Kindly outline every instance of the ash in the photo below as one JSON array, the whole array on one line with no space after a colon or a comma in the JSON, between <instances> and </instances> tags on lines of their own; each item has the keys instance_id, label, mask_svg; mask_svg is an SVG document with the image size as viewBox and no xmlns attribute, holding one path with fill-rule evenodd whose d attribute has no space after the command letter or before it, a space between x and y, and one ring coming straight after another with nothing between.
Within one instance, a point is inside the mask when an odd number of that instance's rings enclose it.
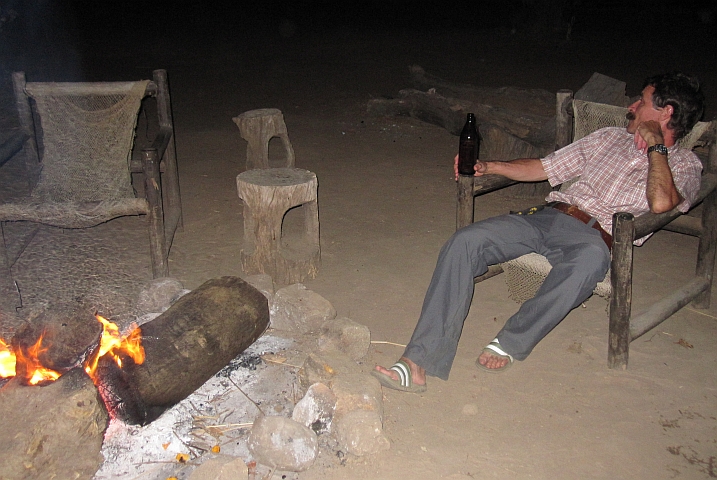
<instances>
[{"instance_id":1,"label":"ash","mask_svg":"<svg viewBox=\"0 0 717 480\"><path fill-rule=\"evenodd\" d=\"M253 371L255 371L262 362L261 356L256 354L242 353L234 359L230 361L228 365L216 374L222 377L229 377L232 373L238 369L247 369Z\"/></svg>"},{"instance_id":2,"label":"ash","mask_svg":"<svg viewBox=\"0 0 717 480\"><path fill-rule=\"evenodd\" d=\"M165 480L169 477L186 479L194 468L218 449L224 454L240 457L246 462L253 460L246 443L254 419L261 413L277 415L290 414L296 401L296 368L292 365L269 365L261 359L267 353L290 352L294 344L293 340L268 334L259 339L191 395L167 411L151 424L143 427L128 425L116 419L110 421L101 452L105 460L95 475L94 480L121 479ZM187 461L177 460L181 456L186 455Z\"/></svg>"}]
</instances>

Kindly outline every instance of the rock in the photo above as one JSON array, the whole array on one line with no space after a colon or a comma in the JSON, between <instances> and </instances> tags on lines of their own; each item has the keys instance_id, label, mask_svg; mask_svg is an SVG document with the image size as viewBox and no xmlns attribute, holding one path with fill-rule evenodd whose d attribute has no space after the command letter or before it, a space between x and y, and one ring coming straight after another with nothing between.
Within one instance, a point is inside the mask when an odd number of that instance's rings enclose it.
<instances>
[{"instance_id":1,"label":"rock","mask_svg":"<svg viewBox=\"0 0 717 480\"><path fill-rule=\"evenodd\" d=\"M359 374L360 370L357 364L346 355L338 351L335 350L319 354L314 352L310 352L298 373L300 385L304 391L315 383L323 383L328 385L331 380L337 375L354 374Z\"/></svg>"},{"instance_id":2,"label":"rock","mask_svg":"<svg viewBox=\"0 0 717 480\"><path fill-rule=\"evenodd\" d=\"M336 319L327 321L321 326L318 344L320 351L326 351L332 348L337 349L346 354L354 360L359 360L366 355L370 346L370 331L367 327L345 317Z\"/></svg>"},{"instance_id":3,"label":"rock","mask_svg":"<svg viewBox=\"0 0 717 480\"><path fill-rule=\"evenodd\" d=\"M163 277L154 279L144 285L138 296L136 307L137 311L141 314L163 312L168 309L170 305L186 292L180 281L174 278L168 277Z\"/></svg>"},{"instance_id":4,"label":"rock","mask_svg":"<svg viewBox=\"0 0 717 480\"><path fill-rule=\"evenodd\" d=\"M330 388L324 384L320 383L315 383L309 387L305 395L295 406L292 413L292 419L312 429L317 435L330 431L337 399L336 395L332 392Z\"/></svg>"},{"instance_id":5,"label":"rock","mask_svg":"<svg viewBox=\"0 0 717 480\"><path fill-rule=\"evenodd\" d=\"M318 331L325 321L335 318L337 313L332 304L318 294L308 289L302 284L294 284L278 290L274 296L270 309L271 319L271 327L278 330L283 330L305 334Z\"/></svg>"},{"instance_id":6,"label":"rock","mask_svg":"<svg viewBox=\"0 0 717 480\"><path fill-rule=\"evenodd\" d=\"M337 400L335 410L336 417L358 410L372 411L378 414L380 420L383 418L383 397L380 383L373 377L362 373L354 374L340 375L335 377L330 381L329 385L332 391L336 396Z\"/></svg>"},{"instance_id":7,"label":"rock","mask_svg":"<svg viewBox=\"0 0 717 480\"><path fill-rule=\"evenodd\" d=\"M205 461L191 473L188 480L244 480L248 479L248 467L241 458L235 457L228 455L219 455Z\"/></svg>"},{"instance_id":8,"label":"rock","mask_svg":"<svg viewBox=\"0 0 717 480\"><path fill-rule=\"evenodd\" d=\"M390 448L390 442L383 433L382 422L380 417L377 412L362 410L355 410L337 418L335 422L336 437L340 448L349 453L359 456L371 455Z\"/></svg>"},{"instance_id":9,"label":"rock","mask_svg":"<svg viewBox=\"0 0 717 480\"><path fill-rule=\"evenodd\" d=\"M255 459L260 463L276 469L298 472L306 470L312 466L318 454L318 439L315 433L307 427L289 418L261 416L255 420L248 441L248 446Z\"/></svg>"},{"instance_id":10,"label":"rock","mask_svg":"<svg viewBox=\"0 0 717 480\"><path fill-rule=\"evenodd\" d=\"M274 296L275 292L275 285L270 275L264 274L258 274L254 275L250 275L242 277L245 281L253 286L263 294L267 297L267 299L271 302Z\"/></svg>"},{"instance_id":11,"label":"rock","mask_svg":"<svg viewBox=\"0 0 717 480\"><path fill-rule=\"evenodd\" d=\"M82 368L75 368L47 386L23 386L15 379L4 385L0 393L0 479L92 479L103 461L100 451L109 418L95 386ZM71 459L67 452L72 452Z\"/></svg>"}]
</instances>

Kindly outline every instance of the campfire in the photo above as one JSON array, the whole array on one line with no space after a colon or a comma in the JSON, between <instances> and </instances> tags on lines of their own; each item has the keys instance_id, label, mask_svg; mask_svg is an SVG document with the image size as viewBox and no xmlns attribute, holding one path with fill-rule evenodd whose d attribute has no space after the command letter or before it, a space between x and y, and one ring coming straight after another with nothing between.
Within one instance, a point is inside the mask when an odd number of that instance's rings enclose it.
<instances>
[{"instance_id":1,"label":"campfire","mask_svg":"<svg viewBox=\"0 0 717 480\"><path fill-rule=\"evenodd\" d=\"M17 332L11 342L0 339L0 386L14 377L14 384L45 386L55 381L62 375L80 366L85 371L97 388L109 414L131 424L146 425L160 416L163 412L189 395L257 339L268 326L269 317L266 297L253 287L237 277L223 277L208 282L177 300L170 308L154 319L139 326L132 324L123 336L116 324L95 313L94 318L87 312L54 312Z\"/></svg>"},{"instance_id":2,"label":"campfire","mask_svg":"<svg viewBox=\"0 0 717 480\"><path fill-rule=\"evenodd\" d=\"M24 347L20 345L13 347L0 338L0 380L7 379L20 375L22 383L28 385L44 385L58 379L62 373L44 366L41 357L48 349L43 347L44 332L31 347ZM96 373L100 358L107 356L112 359L121 369L123 356L129 356L137 365L144 362L144 350L141 344L141 330L134 324L129 335L121 336L117 325L96 314L96 319L102 324L103 328L99 343L93 355L83 362L83 368L97 386L99 379Z\"/></svg>"},{"instance_id":3,"label":"campfire","mask_svg":"<svg viewBox=\"0 0 717 480\"><path fill-rule=\"evenodd\" d=\"M237 277L223 277L209 281L178 299L165 311L149 318L141 317L139 326L119 326L84 307L52 308L35 317L20 328L11 339L0 339L0 411L8 413L27 408L34 412L32 429L6 415L2 428L9 433L4 444L0 438L5 458L13 459L9 471L24 472L31 467L55 472L63 469L97 471L97 462L88 456L86 465L66 464L63 452L87 448L99 451L104 433L112 419L125 426L147 426L194 392L257 340L269 325L268 299L255 288ZM171 439L163 438L162 445L171 443Z\"/></svg>"}]
</instances>

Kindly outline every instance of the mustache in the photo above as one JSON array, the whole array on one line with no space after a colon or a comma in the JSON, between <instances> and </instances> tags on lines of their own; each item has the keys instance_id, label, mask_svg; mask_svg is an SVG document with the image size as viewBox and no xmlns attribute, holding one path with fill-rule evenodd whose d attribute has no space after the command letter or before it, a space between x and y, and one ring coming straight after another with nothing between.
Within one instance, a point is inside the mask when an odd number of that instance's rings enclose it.
<instances>
[{"instance_id":1,"label":"mustache","mask_svg":"<svg viewBox=\"0 0 717 480\"><path fill-rule=\"evenodd\" d=\"M625 116L628 121L631 121L635 119L636 118L633 112L627 112Z\"/></svg>"}]
</instances>

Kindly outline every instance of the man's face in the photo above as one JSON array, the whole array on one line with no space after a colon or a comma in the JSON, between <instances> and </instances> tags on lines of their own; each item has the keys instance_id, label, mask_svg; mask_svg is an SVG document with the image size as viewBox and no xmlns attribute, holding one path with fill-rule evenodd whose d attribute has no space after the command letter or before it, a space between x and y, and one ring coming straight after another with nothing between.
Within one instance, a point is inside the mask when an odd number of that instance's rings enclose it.
<instances>
[{"instance_id":1,"label":"man's face","mask_svg":"<svg viewBox=\"0 0 717 480\"><path fill-rule=\"evenodd\" d=\"M628 107L628 112L626 116L629 121L627 128L628 133L634 134L636 132L638 125L649 120L660 121L660 114L662 109L654 106L652 99L653 94L656 89L652 86L648 86L643 89L640 98Z\"/></svg>"}]
</instances>

